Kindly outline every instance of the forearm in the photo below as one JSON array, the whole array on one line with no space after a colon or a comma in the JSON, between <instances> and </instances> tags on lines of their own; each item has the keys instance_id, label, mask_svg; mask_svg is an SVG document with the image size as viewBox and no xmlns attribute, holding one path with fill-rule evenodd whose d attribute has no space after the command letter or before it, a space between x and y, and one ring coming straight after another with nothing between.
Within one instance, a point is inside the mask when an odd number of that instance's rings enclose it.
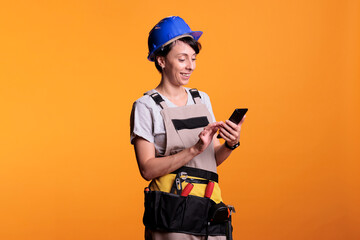
<instances>
[{"instance_id":1,"label":"forearm","mask_svg":"<svg viewBox=\"0 0 360 240\"><path fill-rule=\"evenodd\" d=\"M163 176L172 172L183 166L200 153L195 147L191 147L183 150L173 155L162 157L156 157L150 158L140 164L139 165L139 169L141 174L144 179L148 181L158 177ZM137 159L140 159L140 155L139 157L137 153Z\"/></svg>"},{"instance_id":2,"label":"forearm","mask_svg":"<svg viewBox=\"0 0 360 240\"><path fill-rule=\"evenodd\" d=\"M225 144L220 144L214 147L215 153L216 163L218 167L221 163L222 163L229 157L232 152L232 150L226 147Z\"/></svg>"},{"instance_id":3,"label":"forearm","mask_svg":"<svg viewBox=\"0 0 360 240\"><path fill-rule=\"evenodd\" d=\"M225 140L225 144L220 144L219 140L216 138L214 138L214 145L215 155L217 166L218 166L226 160L234 149L239 146L240 134L241 126L246 118L244 116L243 118L238 125L228 120L227 119L223 125L222 123L222 128L220 128L219 135ZM227 146L225 145L228 144Z\"/></svg>"},{"instance_id":4,"label":"forearm","mask_svg":"<svg viewBox=\"0 0 360 240\"><path fill-rule=\"evenodd\" d=\"M149 180L168 174L183 166L191 160L196 156L203 152L210 144L212 140L214 135L218 129L219 123L214 123L207 125L199 135L199 140L196 144L189 148L187 148L173 155L168 156L164 157L155 157L155 149L154 144L149 142L146 140L139 137L134 139L134 144L135 152L141 174L144 179Z\"/></svg>"}]
</instances>

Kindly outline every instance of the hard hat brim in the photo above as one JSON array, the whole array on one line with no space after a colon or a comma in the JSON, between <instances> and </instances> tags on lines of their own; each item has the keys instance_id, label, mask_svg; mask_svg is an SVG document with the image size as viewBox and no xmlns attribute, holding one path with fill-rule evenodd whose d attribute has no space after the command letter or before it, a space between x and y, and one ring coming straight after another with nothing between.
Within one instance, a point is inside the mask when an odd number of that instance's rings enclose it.
<instances>
[{"instance_id":1,"label":"hard hat brim","mask_svg":"<svg viewBox=\"0 0 360 240\"><path fill-rule=\"evenodd\" d=\"M191 37L197 41L201 36L204 33L201 31L193 31L191 32L179 35L173 38L162 44L156 48L150 53L149 54L147 58L148 58L148 60L153 62L155 61L154 54L157 50L177 40L178 39L185 37Z\"/></svg>"}]
</instances>

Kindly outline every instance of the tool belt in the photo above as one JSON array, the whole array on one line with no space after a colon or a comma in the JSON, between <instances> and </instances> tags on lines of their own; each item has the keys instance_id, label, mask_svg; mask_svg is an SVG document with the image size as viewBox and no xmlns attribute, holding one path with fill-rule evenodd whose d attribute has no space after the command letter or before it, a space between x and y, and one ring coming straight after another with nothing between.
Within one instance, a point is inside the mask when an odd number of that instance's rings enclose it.
<instances>
[{"instance_id":1,"label":"tool belt","mask_svg":"<svg viewBox=\"0 0 360 240\"><path fill-rule=\"evenodd\" d=\"M204 195L207 185L210 181L214 183L214 187L212 195L210 197L215 203L219 203L222 201L220 188L218 184L218 175L213 172L195 168L189 167L184 166L171 173L153 180L149 186L150 190L156 191L160 191L170 193L176 193L179 195L181 195L183 189L191 182L194 186L189 195L204 197Z\"/></svg>"},{"instance_id":2,"label":"tool belt","mask_svg":"<svg viewBox=\"0 0 360 240\"><path fill-rule=\"evenodd\" d=\"M146 227L152 230L157 230L171 232L178 232L190 234L207 236L226 235L229 231L230 211L228 207L222 202L217 203L210 198L214 185L213 183L218 180L217 174L212 172L194 168L183 167L171 174L177 174L171 187L171 192L153 190L149 187L145 188L145 210L143 218L143 222ZM205 197L191 195L192 185L201 184L206 186ZM183 183L187 184L183 189L182 185ZM186 178L184 177L184 173L187 173ZM209 192L209 186L212 186Z\"/></svg>"}]
</instances>

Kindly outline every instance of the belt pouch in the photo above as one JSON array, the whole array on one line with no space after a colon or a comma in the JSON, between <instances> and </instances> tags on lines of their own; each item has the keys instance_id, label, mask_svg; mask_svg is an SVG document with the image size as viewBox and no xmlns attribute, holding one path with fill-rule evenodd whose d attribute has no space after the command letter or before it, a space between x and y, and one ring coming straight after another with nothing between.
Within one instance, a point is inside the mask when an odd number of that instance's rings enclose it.
<instances>
[{"instance_id":1,"label":"belt pouch","mask_svg":"<svg viewBox=\"0 0 360 240\"><path fill-rule=\"evenodd\" d=\"M187 196L187 197L160 191L145 191L145 210L143 220L144 225L150 229L155 230L162 230L172 232L180 232L198 235L205 235L209 209L215 202L208 198L204 198L191 195Z\"/></svg>"},{"instance_id":2,"label":"belt pouch","mask_svg":"<svg viewBox=\"0 0 360 240\"><path fill-rule=\"evenodd\" d=\"M218 223L222 223L228 220L229 218L229 212L230 214L228 207L222 202L220 202L220 203L212 205L209 211L209 219L211 222Z\"/></svg>"}]
</instances>

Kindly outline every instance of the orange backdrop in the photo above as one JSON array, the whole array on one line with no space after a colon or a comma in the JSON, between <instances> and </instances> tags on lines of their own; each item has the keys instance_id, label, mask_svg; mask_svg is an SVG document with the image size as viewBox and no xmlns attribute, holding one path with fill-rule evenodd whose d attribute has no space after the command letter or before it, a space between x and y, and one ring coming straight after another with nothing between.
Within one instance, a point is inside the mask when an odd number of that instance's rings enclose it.
<instances>
[{"instance_id":1,"label":"orange backdrop","mask_svg":"<svg viewBox=\"0 0 360 240\"><path fill-rule=\"evenodd\" d=\"M143 207L143 188L147 183L140 177L132 147L129 142L129 119L132 103L146 91L156 86L160 78L153 65L146 60L148 31L162 18L171 15L181 15L194 30L204 31L201 41L203 48L189 86L209 93L217 120L226 120L235 107L248 107L249 111L242 131L241 146L219 169L223 196L227 203L235 204L237 212L233 219L235 239L307 240L360 239L360 181L359 177L360 99L360 4L357 0L251 1L114 1L42 1L2 1L0 9L0 149L0 239L73 240L90 240L141 239L143 235L142 217Z\"/></svg>"}]
</instances>

